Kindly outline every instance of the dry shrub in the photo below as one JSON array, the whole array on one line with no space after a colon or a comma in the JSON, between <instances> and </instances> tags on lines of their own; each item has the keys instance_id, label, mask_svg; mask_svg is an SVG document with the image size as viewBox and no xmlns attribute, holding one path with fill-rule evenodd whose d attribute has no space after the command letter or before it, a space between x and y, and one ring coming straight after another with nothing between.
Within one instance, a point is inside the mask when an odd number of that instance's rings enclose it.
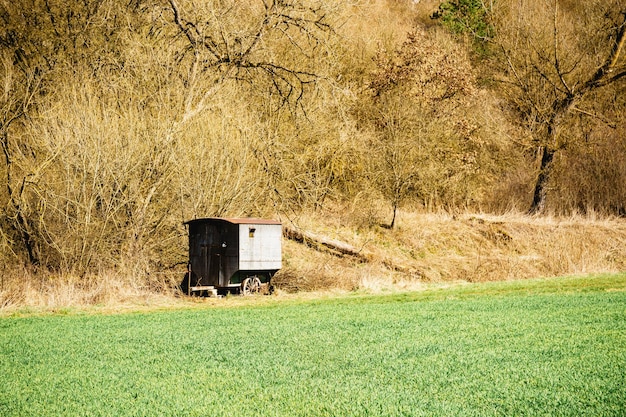
<instances>
[{"instance_id":1,"label":"dry shrub","mask_svg":"<svg viewBox=\"0 0 626 417\"><path fill-rule=\"evenodd\" d=\"M554 211L562 213L574 212L578 211L583 213L590 212L610 213L626 215L626 137L623 127L621 131L612 129L594 127L587 142L571 145L564 153L562 157L557 159L554 175L555 191L552 206Z\"/></svg>"},{"instance_id":2,"label":"dry shrub","mask_svg":"<svg viewBox=\"0 0 626 417\"><path fill-rule=\"evenodd\" d=\"M1 271L0 296L0 311L40 310L51 311L59 311L70 308L75 309L97 306L111 308L127 305L135 306L163 304L163 300L169 300L164 304L172 304L176 291L176 282L180 280L181 273L161 274L152 277L123 275L115 271L102 271L96 274L90 274L80 277L69 274L48 273L20 267L6 267Z\"/></svg>"}]
</instances>

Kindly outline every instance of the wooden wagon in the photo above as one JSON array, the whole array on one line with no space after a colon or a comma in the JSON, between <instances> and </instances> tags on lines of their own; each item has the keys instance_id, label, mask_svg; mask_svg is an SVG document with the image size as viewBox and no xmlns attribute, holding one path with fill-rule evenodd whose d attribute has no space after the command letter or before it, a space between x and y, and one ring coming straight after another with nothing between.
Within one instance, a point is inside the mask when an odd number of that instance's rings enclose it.
<instances>
[{"instance_id":1,"label":"wooden wagon","mask_svg":"<svg viewBox=\"0 0 626 417\"><path fill-rule=\"evenodd\" d=\"M219 292L239 292L245 295L261 291L265 288L271 292L271 278L282 266L282 226L280 222L272 220L251 218L202 218L185 222L189 232L189 258L188 271L181 285L183 291L189 295L203 293L214 295Z\"/></svg>"}]
</instances>

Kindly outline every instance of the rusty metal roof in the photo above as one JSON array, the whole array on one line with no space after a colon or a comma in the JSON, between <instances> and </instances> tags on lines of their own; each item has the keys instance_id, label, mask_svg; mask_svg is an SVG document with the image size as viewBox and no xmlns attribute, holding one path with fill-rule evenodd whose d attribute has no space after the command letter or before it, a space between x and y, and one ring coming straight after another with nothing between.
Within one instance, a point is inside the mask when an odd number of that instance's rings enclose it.
<instances>
[{"instance_id":1,"label":"rusty metal roof","mask_svg":"<svg viewBox=\"0 0 626 417\"><path fill-rule=\"evenodd\" d=\"M237 218L215 217L211 217L209 218L200 218L194 219L184 222L186 224L198 222L224 221L234 224L259 224L278 225L282 222L270 219L252 218Z\"/></svg>"}]
</instances>

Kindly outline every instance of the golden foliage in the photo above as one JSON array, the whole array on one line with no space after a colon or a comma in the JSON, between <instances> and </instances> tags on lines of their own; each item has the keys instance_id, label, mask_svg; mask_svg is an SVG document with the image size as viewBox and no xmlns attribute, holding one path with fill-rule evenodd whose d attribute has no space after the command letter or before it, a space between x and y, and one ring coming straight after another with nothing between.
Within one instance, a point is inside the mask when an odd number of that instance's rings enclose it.
<instances>
[{"instance_id":1,"label":"golden foliage","mask_svg":"<svg viewBox=\"0 0 626 417\"><path fill-rule=\"evenodd\" d=\"M438 5L437 1L360 0L356 1L278 0L253 1L171 0L164 1L86 0L77 4L56 0L29 0L18 5L0 5L0 179L0 260L6 269L2 288L17 288L22 275L32 277L30 288L46 288L51 281L81 289L80 280L107 274L113 287L135 281L140 288L167 289L176 283L187 260L185 220L208 216L262 216L295 219L315 213L329 217L328 207L348 207L353 228L371 230L403 206L420 211L446 210L450 212L525 210L530 203L538 165L536 144L558 150L549 180L550 208L554 213L588 212L625 215L624 76L589 90L556 119L554 143L537 134L547 132L555 102L585 84L585 76L606 62L606 49L618 41L620 11L601 2L560 2L557 15L543 1L499 2L490 15L500 47L478 57L472 54L472 46L444 30L430 15ZM299 265L291 248L292 262L285 273L299 279L315 270L312 264ZM618 59L597 81L623 74L623 59ZM354 271L341 287L359 286L359 274ZM384 240L384 230L371 239ZM383 269L370 268L373 277Z\"/></svg>"}]
</instances>

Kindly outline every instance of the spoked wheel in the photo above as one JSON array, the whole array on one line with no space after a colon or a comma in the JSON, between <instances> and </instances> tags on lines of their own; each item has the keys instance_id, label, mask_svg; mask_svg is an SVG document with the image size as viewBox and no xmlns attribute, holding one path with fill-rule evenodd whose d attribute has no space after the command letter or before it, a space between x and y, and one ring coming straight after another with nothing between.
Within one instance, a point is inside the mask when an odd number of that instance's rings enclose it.
<instances>
[{"instance_id":1,"label":"spoked wheel","mask_svg":"<svg viewBox=\"0 0 626 417\"><path fill-rule=\"evenodd\" d=\"M255 276L251 277L244 279L241 285L241 291L243 295L249 295L259 293L261 288L261 282L259 278Z\"/></svg>"}]
</instances>

